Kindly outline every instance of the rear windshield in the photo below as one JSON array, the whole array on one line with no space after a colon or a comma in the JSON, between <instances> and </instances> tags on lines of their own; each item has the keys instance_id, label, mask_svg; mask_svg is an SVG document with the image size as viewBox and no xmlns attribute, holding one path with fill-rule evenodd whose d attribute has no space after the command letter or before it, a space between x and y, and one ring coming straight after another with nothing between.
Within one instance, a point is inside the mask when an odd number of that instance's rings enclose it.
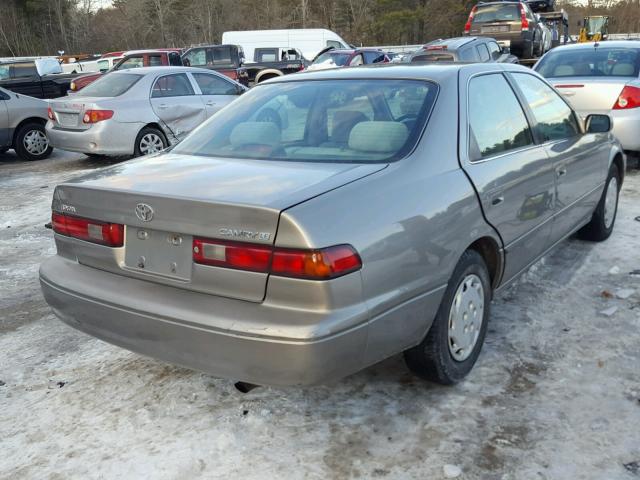
<instances>
[{"instance_id":1,"label":"rear windshield","mask_svg":"<svg viewBox=\"0 0 640 480\"><path fill-rule=\"evenodd\" d=\"M270 84L257 86L234 102L231 107L223 109L174 148L174 153L217 157L320 162L363 163L392 161L405 156L416 144L436 97L437 86L431 82L408 80L370 80L299 81Z\"/></svg>"},{"instance_id":2,"label":"rear windshield","mask_svg":"<svg viewBox=\"0 0 640 480\"><path fill-rule=\"evenodd\" d=\"M312 64L327 64L339 66L344 66L349 59L351 55L347 53L338 53L326 52L318 57Z\"/></svg>"},{"instance_id":3,"label":"rear windshield","mask_svg":"<svg viewBox=\"0 0 640 480\"><path fill-rule=\"evenodd\" d=\"M587 77L638 77L640 67L640 49L624 48L596 48L574 50L568 49L551 51L539 62L535 69L539 73L545 77L570 77L574 76Z\"/></svg>"},{"instance_id":4,"label":"rear windshield","mask_svg":"<svg viewBox=\"0 0 640 480\"><path fill-rule=\"evenodd\" d=\"M128 73L124 74L116 73L112 72L98 79L87 86L73 96L98 97L116 97L123 94L128 90L144 76L142 75L132 74Z\"/></svg>"},{"instance_id":5,"label":"rear windshield","mask_svg":"<svg viewBox=\"0 0 640 480\"><path fill-rule=\"evenodd\" d=\"M475 23L482 23L506 21L516 21L520 20L521 16L518 4L511 4L509 5L494 5L480 6L475 14L473 21Z\"/></svg>"}]
</instances>

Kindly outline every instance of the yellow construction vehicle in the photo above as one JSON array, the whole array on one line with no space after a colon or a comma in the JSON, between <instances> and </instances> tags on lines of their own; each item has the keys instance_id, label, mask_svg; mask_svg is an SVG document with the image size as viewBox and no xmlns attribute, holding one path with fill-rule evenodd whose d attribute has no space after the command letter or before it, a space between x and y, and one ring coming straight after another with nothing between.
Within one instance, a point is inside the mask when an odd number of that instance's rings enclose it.
<instances>
[{"instance_id":1,"label":"yellow construction vehicle","mask_svg":"<svg viewBox=\"0 0 640 480\"><path fill-rule=\"evenodd\" d=\"M608 36L608 30L609 16L588 16L585 17L579 34L578 43L592 42L598 42L607 40Z\"/></svg>"}]
</instances>

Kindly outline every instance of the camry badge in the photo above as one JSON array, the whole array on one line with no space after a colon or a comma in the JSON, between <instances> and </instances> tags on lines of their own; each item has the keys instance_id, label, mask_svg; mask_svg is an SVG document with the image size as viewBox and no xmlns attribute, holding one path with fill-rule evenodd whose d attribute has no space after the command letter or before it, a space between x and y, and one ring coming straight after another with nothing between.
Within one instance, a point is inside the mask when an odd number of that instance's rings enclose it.
<instances>
[{"instance_id":1,"label":"camry badge","mask_svg":"<svg viewBox=\"0 0 640 480\"><path fill-rule=\"evenodd\" d=\"M140 203L136 205L135 210L136 215L141 221L148 222L152 220L154 215L154 209L149 205L144 203Z\"/></svg>"}]
</instances>

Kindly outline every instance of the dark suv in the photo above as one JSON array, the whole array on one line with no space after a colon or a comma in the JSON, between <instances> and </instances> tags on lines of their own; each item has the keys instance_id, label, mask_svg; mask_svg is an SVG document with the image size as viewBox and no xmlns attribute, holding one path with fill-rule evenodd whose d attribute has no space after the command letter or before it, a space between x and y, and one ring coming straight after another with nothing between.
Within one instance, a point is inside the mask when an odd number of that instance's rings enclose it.
<instances>
[{"instance_id":1,"label":"dark suv","mask_svg":"<svg viewBox=\"0 0 640 480\"><path fill-rule=\"evenodd\" d=\"M435 62L442 61L457 62L480 63L518 63L518 58L513 55L511 55L508 48L499 46L497 42L492 38L480 37L458 37L441 40L443 39L433 41L425 45L419 50L414 52L411 56L409 61L413 63L418 62Z\"/></svg>"},{"instance_id":2,"label":"dark suv","mask_svg":"<svg viewBox=\"0 0 640 480\"><path fill-rule=\"evenodd\" d=\"M543 33L536 16L528 5L524 2L481 2L472 8L465 28L464 35L483 36L495 38L500 45L509 47L512 53L523 59L529 59L541 55L544 47L543 42Z\"/></svg>"}]
</instances>

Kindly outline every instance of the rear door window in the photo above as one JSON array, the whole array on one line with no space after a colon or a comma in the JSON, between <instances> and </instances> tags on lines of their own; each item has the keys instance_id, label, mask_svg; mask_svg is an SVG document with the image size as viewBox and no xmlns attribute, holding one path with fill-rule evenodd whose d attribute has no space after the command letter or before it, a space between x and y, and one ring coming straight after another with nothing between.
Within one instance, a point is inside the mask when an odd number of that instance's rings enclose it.
<instances>
[{"instance_id":1,"label":"rear door window","mask_svg":"<svg viewBox=\"0 0 640 480\"><path fill-rule=\"evenodd\" d=\"M362 55L363 54L358 54L351 59L349 63L349 66L358 66L363 64L364 62Z\"/></svg>"},{"instance_id":2,"label":"rear door window","mask_svg":"<svg viewBox=\"0 0 640 480\"><path fill-rule=\"evenodd\" d=\"M462 62L475 62L479 60L479 55L474 47L467 47L458 51L459 60Z\"/></svg>"},{"instance_id":3,"label":"rear door window","mask_svg":"<svg viewBox=\"0 0 640 480\"><path fill-rule=\"evenodd\" d=\"M501 49L497 43L492 41L491 41L486 44L489 50L492 59L497 61L500 57L502 53Z\"/></svg>"},{"instance_id":4,"label":"rear door window","mask_svg":"<svg viewBox=\"0 0 640 480\"><path fill-rule=\"evenodd\" d=\"M528 74L514 73L512 76L525 98L536 120L536 131L542 141L554 141L573 137L581 133L578 123L573 112L557 93L542 81L534 76Z\"/></svg>"},{"instance_id":5,"label":"rear door window","mask_svg":"<svg viewBox=\"0 0 640 480\"><path fill-rule=\"evenodd\" d=\"M12 77L17 79L22 78L32 78L38 76L37 71L35 64L31 63L16 63L12 65Z\"/></svg>"},{"instance_id":6,"label":"rear door window","mask_svg":"<svg viewBox=\"0 0 640 480\"><path fill-rule=\"evenodd\" d=\"M149 66L162 66L163 64L161 55L149 55Z\"/></svg>"},{"instance_id":7,"label":"rear door window","mask_svg":"<svg viewBox=\"0 0 640 480\"><path fill-rule=\"evenodd\" d=\"M235 85L213 74L199 73L192 73L193 76L203 95L235 95L237 92Z\"/></svg>"},{"instance_id":8,"label":"rear door window","mask_svg":"<svg viewBox=\"0 0 640 480\"><path fill-rule=\"evenodd\" d=\"M130 69L135 68L139 68L144 66L143 56L134 56L128 58L123 61L118 66L118 70Z\"/></svg>"},{"instance_id":9,"label":"rear door window","mask_svg":"<svg viewBox=\"0 0 640 480\"><path fill-rule=\"evenodd\" d=\"M489 52L487 47L486 44L480 44L476 46L480 59L481 62L488 62L490 58Z\"/></svg>"},{"instance_id":10,"label":"rear door window","mask_svg":"<svg viewBox=\"0 0 640 480\"><path fill-rule=\"evenodd\" d=\"M157 79L152 89L152 98L160 98L184 96L194 95L195 93L186 74L182 73L178 74L166 75Z\"/></svg>"},{"instance_id":11,"label":"rear door window","mask_svg":"<svg viewBox=\"0 0 640 480\"><path fill-rule=\"evenodd\" d=\"M9 79L10 75L10 66L6 64L4 65L0 65L0 80L5 80Z\"/></svg>"},{"instance_id":12,"label":"rear door window","mask_svg":"<svg viewBox=\"0 0 640 480\"><path fill-rule=\"evenodd\" d=\"M491 74L474 77L470 80L468 94L469 128L469 156L471 161L475 161L514 150L533 145L533 136L525 114L515 94L502 74Z\"/></svg>"}]
</instances>

